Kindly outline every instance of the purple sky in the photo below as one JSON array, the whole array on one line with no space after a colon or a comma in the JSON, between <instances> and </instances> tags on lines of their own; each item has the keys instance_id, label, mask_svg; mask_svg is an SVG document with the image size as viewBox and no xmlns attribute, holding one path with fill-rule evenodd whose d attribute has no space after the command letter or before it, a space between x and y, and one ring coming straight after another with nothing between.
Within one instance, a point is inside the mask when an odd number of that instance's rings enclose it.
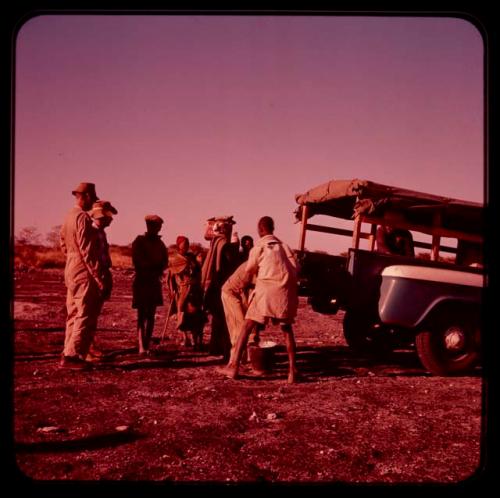
<instances>
[{"instance_id":1,"label":"purple sky","mask_svg":"<svg viewBox=\"0 0 500 498\"><path fill-rule=\"evenodd\" d=\"M51 16L31 18L19 31L16 54L15 231L34 224L42 234L61 222L74 201L70 191L81 181L95 182L99 197L111 200L119 212L107 232L110 243L127 244L145 230L144 215L154 213L164 217L163 238L170 245L180 233L206 245L203 236L205 220L210 216L233 214L240 237L246 233L256 237L256 220L265 214L275 218L277 235L296 248L300 230L294 222L295 195L331 179L361 178L396 186L475 201L483 201L483 41L476 27L464 20L452 18L205 16ZM310 233L305 246L334 253L347 249L350 239Z\"/></svg>"}]
</instances>

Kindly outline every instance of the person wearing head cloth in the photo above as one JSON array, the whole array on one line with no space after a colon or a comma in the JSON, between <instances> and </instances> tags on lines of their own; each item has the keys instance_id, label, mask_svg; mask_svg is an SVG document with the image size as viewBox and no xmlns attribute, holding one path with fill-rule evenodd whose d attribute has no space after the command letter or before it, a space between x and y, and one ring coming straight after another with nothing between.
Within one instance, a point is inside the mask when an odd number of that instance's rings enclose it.
<instances>
[{"instance_id":1,"label":"person wearing head cloth","mask_svg":"<svg viewBox=\"0 0 500 498\"><path fill-rule=\"evenodd\" d=\"M203 343L203 329L206 322L206 316L202 308L203 304L203 294L201 286L201 268L194 254L189 251L189 239L182 235L177 237L176 242L176 251L169 257L169 274L168 285L171 292L174 297L175 310L173 306L171 312L177 314L177 329L184 333L184 346L189 347L194 346L194 350L201 350Z\"/></svg>"},{"instance_id":2,"label":"person wearing head cloth","mask_svg":"<svg viewBox=\"0 0 500 498\"><path fill-rule=\"evenodd\" d=\"M98 251L102 266L102 279L104 284L104 288L101 297L101 311L104 302L110 298L112 289L112 279L111 270L112 264L109 252L109 246L105 230L111 223L113 219L113 215L118 214L116 209L109 201L97 200L93 205L89 213L92 219L92 225L96 232L98 243ZM98 361L104 358L104 353L95 345L95 335L94 340L91 344L89 351L86 358L87 361Z\"/></svg>"},{"instance_id":3,"label":"person wearing head cloth","mask_svg":"<svg viewBox=\"0 0 500 498\"><path fill-rule=\"evenodd\" d=\"M253 248L254 244L253 238L249 235L244 235L241 239L240 261L243 262L247 261L251 249Z\"/></svg>"},{"instance_id":4,"label":"person wearing head cloth","mask_svg":"<svg viewBox=\"0 0 500 498\"><path fill-rule=\"evenodd\" d=\"M102 298L105 291L105 283L103 279L104 270L102 261L99 255L99 244L96 231L92 226L92 221L87 211L91 209L94 202L98 200L94 183L80 183L72 192L77 202L67 215L61 228L60 237L61 248L66 257L66 261L64 274L67 291L66 303L67 311L64 346L60 367L78 370L87 368L91 365L85 361L96 330L98 316L101 308Z\"/></svg>"},{"instance_id":5,"label":"person wearing head cloth","mask_svg":"<svg viewBox=\"0 0 500 498\"><path fill-rule=\"evenodd\" d=\"M225 362L230 358L231 343L224 313L221 297L221 290L222 286L235 269L238 263L237 253L235 250L236 246L230 242L232 227L235 222L232 216L226 216L207 219L208 227L205 237L210 240L210 246L202 267L202 285L204 293L204 308L211 316L211 333L209 345L209 352L214 355L222 355Z\"/></svg>"},{"instance_id":6,"label":"person wearing head cloth","mask_svg":"<svg viewBox=\"0 0 500 498\"><path fill-rule=\"evenodd\" d=\"M150 343L154 328L156 308L163 305L162 284L163 274L168 265L168 251L159 234L164 220L157 215L147 215L145 218L147 230L145 234L137 236L132 245L132 259L135 271L132 287L133 294L132 307L137 310L138 353L142 355L149 354Z\"/></svg>"}]
</instances>

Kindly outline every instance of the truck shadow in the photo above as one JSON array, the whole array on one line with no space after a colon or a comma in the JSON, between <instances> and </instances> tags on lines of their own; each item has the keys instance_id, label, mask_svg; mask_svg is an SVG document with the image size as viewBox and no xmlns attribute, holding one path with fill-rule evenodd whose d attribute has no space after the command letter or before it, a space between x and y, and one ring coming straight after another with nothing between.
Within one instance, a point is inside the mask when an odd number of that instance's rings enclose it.
<instances>
[{"instance_id":1,"label":"truck shadow","mask_svg":"<svg viewBox=\"0 0 500 498\"><path fill-rule=\"evenodd\" d=\"M416 376L423 377L432 375L423 368L415 351L409 350L399 350L377 356L372 354L363 354L355 352L346 346L327 346L309 347L297 347L297 366L302 375L304 381L315 381L320 378L327 377L362 377L366 376L387 377L399 376L408 377ZM279 347L275 356L275 368L277 372L283 371L284 376L288 370L288 358L284 347ZM469 371L465 376L481 376L480 368Z\"/></svg>"}]
</instances>

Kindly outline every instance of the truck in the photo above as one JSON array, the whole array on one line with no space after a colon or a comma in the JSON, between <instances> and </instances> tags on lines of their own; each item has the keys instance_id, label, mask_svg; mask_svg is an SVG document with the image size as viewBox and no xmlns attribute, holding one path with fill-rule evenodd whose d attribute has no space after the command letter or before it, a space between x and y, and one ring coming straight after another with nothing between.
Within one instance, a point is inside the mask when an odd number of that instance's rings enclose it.
<instances>
[{"instance_id":1,"label":"truck","mask_svg":"<svg viewBox=\"0 0 500 498\"><path fill-rule=\"evenodd\" d=\"M464 373L480 365L481 335L486 272L483 253L485 218L484 204L385 185L367 180L353 179L349 180L331 180L296 196L296 219L300 224L299 248L297 252L300 267L299 282L299 295L305 296L314 311L325 314L344 312L343 331L346 343L355 351L377 355L401 348L414 348L424 368L434 375L454 375ZM346 254L340 255L307 251L305 247L307 234L310 230L350 238L350 246ZM414 250L425 250L418 255L380 251L380 230L385 230L402 230L430 240L426 241L412 240ZM329 226L310 223L317 214L333 221ZM350 229L339 227L338 220L349 220Z\"/></svg>"}]
</instances>

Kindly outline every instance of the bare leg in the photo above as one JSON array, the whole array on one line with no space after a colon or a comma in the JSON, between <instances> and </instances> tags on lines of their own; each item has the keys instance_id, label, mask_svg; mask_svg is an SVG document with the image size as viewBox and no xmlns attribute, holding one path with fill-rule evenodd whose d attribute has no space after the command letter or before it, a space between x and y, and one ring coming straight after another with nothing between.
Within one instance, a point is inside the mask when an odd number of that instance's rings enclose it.
<instances>
[{"instance_id":1,"label":"bare leg","mask_svg":"<svg viewBox=\"0 0 500 498\"><path fill-rule=\"evenodd\" d=\"M281 325L281 328L285 336L285 340L289 361L289 368L288 383L293 383L297 381L298 375L298 371L296 367L296 346L292 326L288 324Z\"/></svg>"},{"instance_id":2,"label":"bare leg","mask_svg":"<svg viewBox=\"0 0 500 498\"><path fill-rule=\"evenodd\" d=\"M144 353L145 351L144 341L145 337L145 313L142 308L138 308L137 313L137 323L138 345L138 353Z\"/></svg>"},{"instance_id":3,"label":"bare leg","mask_svg":"<svg viewBox=\"0 0 500 498\"><path fill-rule=\"evenodd\" d=\"M154 328L155 322L155 314L156 308L154 307L147 310L146 317L145 338L144 343L144 347L147 352L149 349L150 343Z\"/></svg>"},{"instance_id":4,"label":"bare leg","mask_svg":"<svg viewBox=\"0 0 500 498\"><path fill-rule=\"evenodd\" d=\"M228 363L225 367L218 369L219 372L231 378L236 378L238 374L238 370L243 353L248 341L249 336L253 330L256 324L253 320L245 320L243 328L239 335L235 346L234 355L230 358Z\"/></svg>"},{"instance_id":5,"label":"bare leg","mask_svg":"<svg viewBox=\"0 0 500 498\"><path fill-rule=\"evenodd\" d=\"M202 349L203 335L203 330L201 329L200 331L200 327L196 327L192 332L193 339L194 345L194 350L199 351L203 350Z\"/></svg>"},{"instance_id":6,"label":"bare leg","mask_svg":"<svg viewBox=\"0 0 500 498\"><path fill-rule=\"evenodd\" d=\"M192 345L191 339L190 338L188 330L183 332L184 336L184 347L191 347Z\"/></svg>"}]
</instances>

